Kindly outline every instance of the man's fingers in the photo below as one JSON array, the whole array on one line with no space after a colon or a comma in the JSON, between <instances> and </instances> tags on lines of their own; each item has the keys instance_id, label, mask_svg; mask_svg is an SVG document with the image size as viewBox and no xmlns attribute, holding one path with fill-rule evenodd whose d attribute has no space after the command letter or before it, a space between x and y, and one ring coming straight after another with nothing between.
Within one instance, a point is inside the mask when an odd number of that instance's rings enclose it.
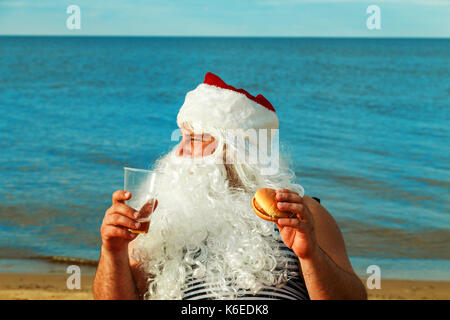
<instances>
[{"instance_id":1,"label":"man's fingers","mask_svg":"<svg viewBox=\"0 0 450 320\"><path fill-rule=\"evenodd\" d=\"M119 202L114 204L106 211L106 215L115 214L117 213L125 216L131 219L136 219L138 216L138 212L134 209L127 205Z\"/></svg>"},{"instance_id":2,"label":"man's fingers","mask_svg":"<svg viewBox=\"0 0 450 320\"><path fill-rule=\"evenodd\" d=\"M131 193L128 191L122 190L118 190L114 192L112 196L112 200L113 204L123 202L130 199L131 197Z\"/></svg>"},{"instance_id":3,"label":"man's fingers","mask_svg":"<svg viewBox=\"0 0 450 320\"><path fill-rule=\"evenodd\" d=\"M118 226L126 228L134 229L138 229L141 225L142 224L138 222L123 215L119 214L110 214L105 216L104 220L104 224L107 225L111 225Z\"/></svg>"},{"instance_id":4,"label":"man's fingers","mask_svg":"<svg viewBox=\"0 0 450 320\"><path fill-rule=\"evenodd\" d=\"M102 228L102 236L105 242L106 241L116 238L120 238L125 239L132 240L137 237L138 234L136 234L132 233L125 228L117 227L119 226L108 225L104 225Z\"/></svg>"},{"instance_id":5,"label":"man's fingers","mask_svg":"<svg viewBox=\"0 0 450 320\"><path fill-rule=\"evenodd\" d=\"M296 193L278 192L276 195L276 200L278 201L291 202L298 203L302 203L303 201L302 197L298 194Z\"/></svg>"},{"instance_id":6,"label":"man's fingers","mask_svg":"<svg viewBox=\"0 0 450 320\"><path fill-rule=\"evenodd\" d=\"M282 231L284 227L279 224L278 221L274 221L275 224L280 232Z\"/></svg>"},{"instance_id":7,"label":"man's fingers","mask_svg":"<svg viewBox=\"0 0 450 320\"><path fill-rule=\"evenodd\" d=\"M277 195L279 193L292 193L297 194L297 193L291 190L283 188L284 189L280 189L276 190Z\"/></svg>"},{"instance_id":8,"label":"man's fingers","mask_svg":"<svg viewBox=\"0 0 450 320\"><path fill-rule=\"evenodd\" d=\"M278 225L282 228L286 227L299 228L301 227L301 223L299 219L295 218L281 218L277 220Z\"/></svg>"},{"instance_id":9,"label":"man's fingers","mask_svg":"<svg viewBox=\"0 0 450 320\"><path fill-rule=\"evenodd\" d=\"M304 219L304 209L303 205L298 203L282 202L278 202L277 204L277 208L282 211L292 212L296 217L302 220Z\"/></svg>"}]
</instances>

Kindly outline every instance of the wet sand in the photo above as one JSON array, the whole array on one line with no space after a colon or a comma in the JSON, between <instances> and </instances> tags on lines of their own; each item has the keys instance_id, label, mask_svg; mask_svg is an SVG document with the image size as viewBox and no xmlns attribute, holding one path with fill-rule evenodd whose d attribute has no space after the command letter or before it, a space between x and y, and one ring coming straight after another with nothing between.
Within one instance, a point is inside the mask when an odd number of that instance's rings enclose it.
<instances>
[{"instance_id":1,"label":"wet sand","mask_svg":"<svg viewBox=\"0 0 450 320\"><path fill-rule=\"evenodd\" d=\"M381 288L377 289L367 290L368 294L369 300L450 300L450 281L427 281L405 280L395 280L387 279L381 281Z\"/></svg>"},{"instance_id":2,"label":"wet sand","mask_svg":"<svg viewBox=\"0 0 450 320\"><path fill-rule=\"evenodd\" d=\"M66 282L70 274L26 274L0 273L0 299L5 300L93 300L92 290L92 286L94 275L81 275L80 289L68 290Z\"/></svg>"},{"instance_id":3,"label":"wet sand","mask_svg":"<svg viewBox=\"0 0 450 320\"><path fill-rule=\"evenodd\" d=\"M81 278L81 289L68 290L66 282L69 275L65 274L26 274L0 273L0 299L5 300L19 300L23 299L30 300L93 300L92 286L94 275L83 275ZM436 300L450 299L450 281L426 281L385 279L381 281L381 289L376 289L368 290L368 295L370 300L427 300L432 299Z\"/></svg>"}]
</instances>

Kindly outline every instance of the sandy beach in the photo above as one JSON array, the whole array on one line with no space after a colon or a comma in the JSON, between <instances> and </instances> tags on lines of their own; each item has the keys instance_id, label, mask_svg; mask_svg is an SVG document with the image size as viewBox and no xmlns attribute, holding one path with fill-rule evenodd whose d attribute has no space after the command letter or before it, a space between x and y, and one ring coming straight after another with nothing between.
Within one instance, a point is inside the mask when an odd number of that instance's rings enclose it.
<instances>
[{"instance_id":1,"label":"sandy beach","mask_svg":"<svg viewBox=\"0 0 450 320\"><path fill-rule=\"evenodd\" d=\"M34 274L0 273L0 299L7 300L93 300L92 287L94 275L83 275L81 279L81 289L69 290L66 285L68 274ZM386 279L381 281L381 289L368 290L369 299L372 300L436 300L443 300L450 299L450 282L446 281L427 281L405 280Z\"/></svg>"}]
</instances>

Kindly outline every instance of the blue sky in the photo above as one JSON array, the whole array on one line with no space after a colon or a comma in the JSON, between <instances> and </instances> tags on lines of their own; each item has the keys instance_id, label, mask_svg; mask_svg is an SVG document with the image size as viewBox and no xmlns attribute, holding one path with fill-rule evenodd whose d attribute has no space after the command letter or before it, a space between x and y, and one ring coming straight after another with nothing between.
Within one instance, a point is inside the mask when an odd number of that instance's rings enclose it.
<instances>
[{"instance_id":1,"label":"blue sky","mask_svg":"<svg viewBox=\"0 0 450 320\"><path fill-rule=\"evenodd\" d=\"M0 0L0 34L35 35L79 35L190 36L320 36L331 37L335 36L350 37L450 37L450 0L311 0L194 0L190 1L174 0L130 0L126 1L110 0L52 0ZM67 7L72 4L78 5L81 10L81 30L66 29ZM378 5L381 11L381 30L369 30L366 25L367 17L366 8L373 4Z\"/></svg>"}]
</instances>

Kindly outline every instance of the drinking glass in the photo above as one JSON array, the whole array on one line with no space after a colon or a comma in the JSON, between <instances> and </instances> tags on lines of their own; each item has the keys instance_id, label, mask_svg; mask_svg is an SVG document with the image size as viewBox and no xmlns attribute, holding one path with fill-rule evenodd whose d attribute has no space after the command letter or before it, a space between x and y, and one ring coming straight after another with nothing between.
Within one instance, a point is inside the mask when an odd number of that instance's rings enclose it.
<instances>
[{"instance_id":1,"label":"drinking glass","mask_svg":"<svg viewBox=\"0 0 450 320\"><path fill-rule=\"evenodd\" d=\"M155 181L157 174L155 171L125 167L124 170L124 190L131 192L131 199L126 201L127 205L140 212L138 222L142 223L139 229L127 229L133 233L147 233L150 225L151 215L155 208L156 199L155 186Z\"/></svg>"}]
</instances>

